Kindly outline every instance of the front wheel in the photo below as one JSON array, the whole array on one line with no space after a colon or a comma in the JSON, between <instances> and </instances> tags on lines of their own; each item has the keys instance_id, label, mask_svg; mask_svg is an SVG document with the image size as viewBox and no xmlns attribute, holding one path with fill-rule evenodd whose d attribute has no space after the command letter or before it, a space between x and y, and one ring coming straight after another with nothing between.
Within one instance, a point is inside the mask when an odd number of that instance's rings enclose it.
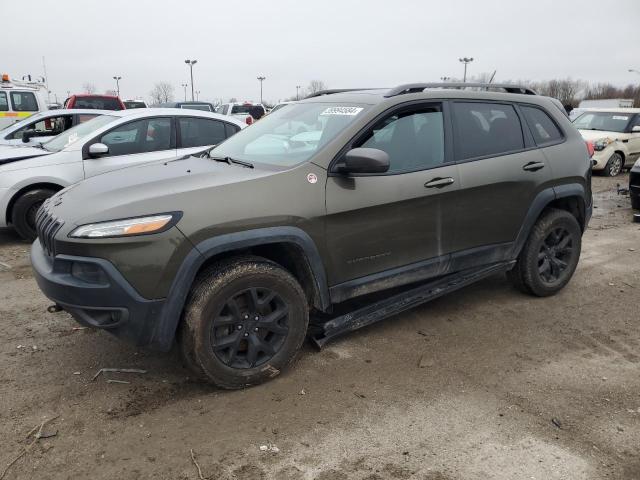
<instances>
[{"instance_id":1,"label":"front wheel","mask_svg":"<svg viewBox=\"0 0 640 480\"><path fill-rule=\"evenodd\" d=\"M619 175L622 171L624 163L623 158L619 153L612 154L603 170L605 176L613 177Z\"/></svg>"},{"instance_id":2,"label":"front wheel","mask_svg":"<svg viewBox=\"0 0 640 480\"><path fill-rule=\"evenodd\" d=\"M13 206L11 220L14 228L21 237L26 240L32 242L37 238L37 234L35 224L36 213L45 200L54 195L56 191L49 189L34 189L23 194L16 200Z\"/></svg>"},{"instance_id":3,"label":"front wheel","mask_svg":"<svg viewBox=\"0 0 640 480\"><path fill-rule=\"evenodd\" d=\"M577 266L581 250L581 242L582 232L579 224L572 214L564 210L550 209L536 222L519 256L513 269L508 273L508 277L517 288L526 293L541 297L553 295L562 289L570 280Z\"/></svg>"},{"instance_id":4,"label":"front wheel","mask_svg":"<svg viewBox=\"0 0 640 480\"><path fill-rule=\"evenodd\" d=\"M200 275L188 299L179 337L182 352L188 366L217 386L229 389L243 388L261 383L277 375L293 361L305 338L308 324L308 308L305 294L295 278L279 265L259 257L244 257L221 262L212 266Z\"/></svg>"}]
</instances>

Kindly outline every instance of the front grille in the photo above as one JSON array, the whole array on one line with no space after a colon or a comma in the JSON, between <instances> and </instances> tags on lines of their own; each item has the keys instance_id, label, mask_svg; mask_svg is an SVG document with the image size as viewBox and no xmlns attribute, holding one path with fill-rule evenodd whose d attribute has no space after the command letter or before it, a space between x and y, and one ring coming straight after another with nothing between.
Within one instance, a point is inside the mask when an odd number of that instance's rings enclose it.
<instances>
[{"instance_id":1,"label":"front grille","mask_svg":"<svg viewBox=\"0 0 640 480\"><path fill-rule=\"evenodd\" d=\"M46 200L37 212L35 221L37 234L40 244L47 255L52 257L55 256L55 234L59 231L63 224L62 220L57 219L50 214L47 208L49 200Z\"/></svg>"}]
</instances>

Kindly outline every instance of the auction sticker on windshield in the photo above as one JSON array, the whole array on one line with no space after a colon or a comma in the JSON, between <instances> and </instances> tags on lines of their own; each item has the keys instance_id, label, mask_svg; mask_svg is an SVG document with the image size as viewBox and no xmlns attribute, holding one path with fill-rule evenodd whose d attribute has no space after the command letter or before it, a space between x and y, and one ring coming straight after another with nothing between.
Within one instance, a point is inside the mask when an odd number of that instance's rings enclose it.
<instances>
[{"instance_id":1,"label":"auction sticker on windshield","mask_svg":"<svg viewBox=\"0 0 640 480\"><path fill-rule=\"evenodd\" d=\"M627 116L612 116L613 120L624 120L624 121L628 120L629 117Z\"/></svg>"},{"instance_id":2,"label":"auction sticker on windshield","mask_svg":"<svg viewBox=\"0 0 640 480\"><path fill-rule=\"evenodd\" d=\"M320 115L324 116L327 115L335 115L354 116L361 112L364 109L361 107L348 107L337 106L333 107L329 107L324 110Z\"/></svg>"}]
</instances>

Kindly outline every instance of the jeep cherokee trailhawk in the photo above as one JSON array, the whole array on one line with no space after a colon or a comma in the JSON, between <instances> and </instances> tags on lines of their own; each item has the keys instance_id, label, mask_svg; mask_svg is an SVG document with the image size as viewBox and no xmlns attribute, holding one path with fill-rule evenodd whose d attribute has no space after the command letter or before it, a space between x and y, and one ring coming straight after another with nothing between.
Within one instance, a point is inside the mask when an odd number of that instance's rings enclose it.
<instances>
[{"instance_id":1,"label":"jeep cherokee trailhawk","mask_svg":"<svg viewBox=\"0 0 640 480\"><path fill-rule=\"evenodd\" d=\"M591 216L591 164L586 144L555 101L518 86L502 85L411 84L389 89L321 92L281 108L204 154L149 164L97 176L62 190L45 202L36 217L39 240L33 243L31 258L41 291L82 324L106 330L139 345L169 351L176 338L189 366L213 383L226 388L246 387L273 377L290 363L308 335L320 346L334 336L381 319L502 270L520 290L540 297L555 294L569 282L579 260L582 234Z\"/></svg>"}]
</instances>

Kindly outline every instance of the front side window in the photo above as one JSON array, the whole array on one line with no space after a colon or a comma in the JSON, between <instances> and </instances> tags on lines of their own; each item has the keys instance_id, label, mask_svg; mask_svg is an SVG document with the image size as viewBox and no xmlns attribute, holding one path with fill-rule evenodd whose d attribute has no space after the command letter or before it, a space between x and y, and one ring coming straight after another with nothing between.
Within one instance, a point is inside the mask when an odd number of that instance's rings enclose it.
<instances>
[{"instance_id":1,"label":"front side window","mask_svg":"<svg viewBox=\"0 0 640 480\"><path fill-rule=\"evenodd\" d=\"M102 115L80 124L73 127L43 144L43 148L52 152L57 152L91 135L97 130L118 118L110 115Z\"/></svg>"},{"instance_id":2,"label":"front side window","mask_svg":"<svg viewBox=\"0 0 640 480\"><path fill-rule=\"evenodd\" d=\"M585 112L574 121L574 125L577 129L599 131L606 131L624 133L626 129L633 114L628 113L608 112Z\"/></svg>"},{"instance_id":3,"label":"front side window","mask_svg":"<svg viewBox=\"0 0 640 480\"><path fill-rule=\"evenodd\" d=\"M14 111L23 111L30 112L39 111L38 106L36 98L34 93L30 92L10 92L12 106Z\"/></svg>"},{"instance_id":4,"label":"front side window","mask_svg":"<svg viewBox=\"0 0 640 480\"><path fill-rule=\"evenodd\" d=\"M29 130L35 130L35 137L42 136L56 136L72 127L72 115L64 115L56 117L50 117L31 122L14 132L12 137L15 139L21 139L24 131Z\"/></svg>"},{"instance_id":5,"label":"front side window","mask_svg":"<svg viewBox=\"0 0 640 480\"><path fill-rule=\"evenodd\" d=\"M504 155L524 148L524 140L521 125L514 107L510 105L473 102L453 102L453 109L456 138L455 142L458 160L464 160L479 157Z\"/></svg>"},{"instance_id":6,"label":"front side window","mask_svg":"<svg viewBox=\"0 0 640 480\"><path fill-rule=\"evenodd\" d=\"M225 124L219 121L201 118L179 118L181 148L186 148L213 145L220 143L226 139Z\"/></svg>"},{"instance_id":7,"label":"front side window","mask_svg":"<svg viewBox=\"0 0 640 480\"><path fill-rule=\"evenodd\" d=\"M563 136L553 120L543 111L541 109L533 107L521 106L521 109L533 135L535 141L537 145L542 145L555 142L562 140Z\"/></svg>"},{"instance_id":8,"label":"front side window","mask_svg":"<svg viewBox=\"0 0 640 480\"><path fill-rule=\"evenodd\" d=\"M99 141L109 147L109 156L125 155L160 151L170 149L172 132L171 122L171 118L154 118L152 119L144 119L135 121L122 125L111 130L102 136Z\"/></svg>"},{"instance_id":9,"label":"front side window","mask_svg":"<svg viewBox=\"0 0 640 480\"><path fill-rule=\"evenodd\" d=\"M442 109L438 106L434 106L403 112L387 117L378 123L358 146L366 148L373 148L385 151L389 155L390 163L389 173L395 173L415 171L438 166L444 162L444 133Z\"/></svg>"},{"instance_id":10,"label":"front side window","mask_svg":"<svg viewBox=\"0 0 640 480\"><path fill-rule=\"evenodd\" d=\"M325 145L338 135L368 109L369 105L325 103L300 103L284 108L264 117L250 127L242 130L214 149L209 155L219 157L227 157L253 163L262 163L268 165L287 168L308 160Z\"/></svg>"},{"instance_id":11,"label":"front side window","mask_svg":"<svg viewBox=\"0 0 640 480\"><path fill-rule=\"evenodd\" d=\"M0 111L8 111L9 109L7 98L7 96L5 92L0 92Z\"/></svg>"}]
</instances>

